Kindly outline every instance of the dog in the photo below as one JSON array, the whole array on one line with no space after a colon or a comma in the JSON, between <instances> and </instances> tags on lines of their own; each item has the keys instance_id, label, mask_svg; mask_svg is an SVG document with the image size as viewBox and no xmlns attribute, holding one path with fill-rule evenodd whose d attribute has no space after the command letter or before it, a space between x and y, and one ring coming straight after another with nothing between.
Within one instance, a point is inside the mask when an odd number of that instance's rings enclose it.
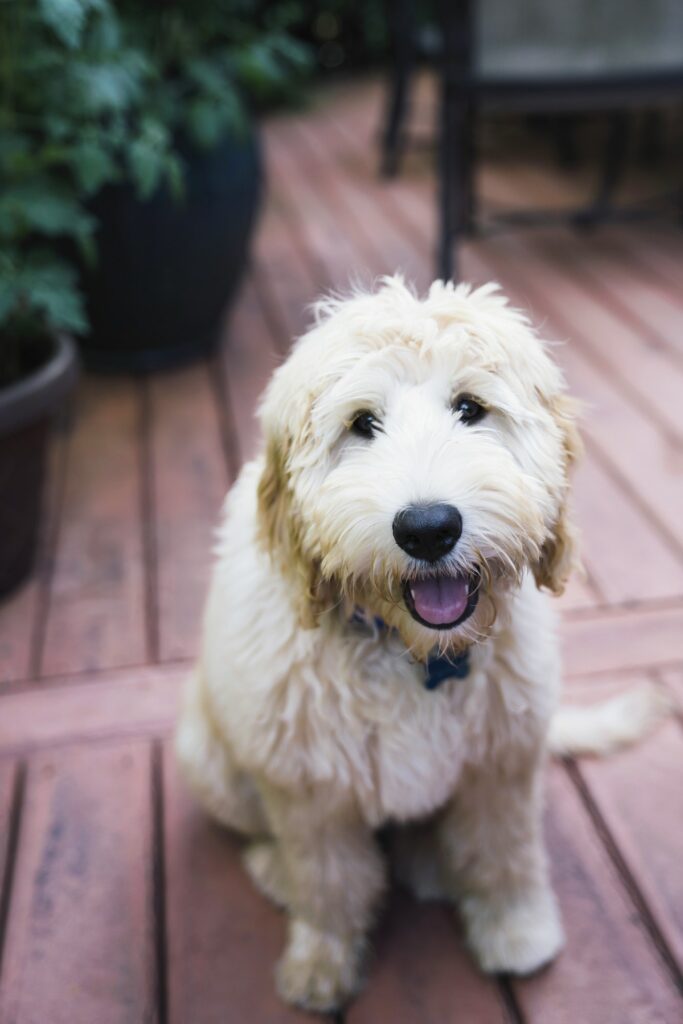
<instances>
[{"instance_id":1,"label":"dog","mask_svg":"<svg viewBox=\"0 0 683 1024\"><path fill-rule=\"evenodd\" d=\"M550 882L541 824L543 767L548 753L605 752L644 733L659 715L658 696L649 690L625 695L602 707L557 711L561 667L549 594L560 594L578 556L569 508L569 474L581 448L573 405L558 367L524 315L510 306L495 284L475 289L436 282L423 300L394 276L382 280L375 291L325 299L315 306L315 322L273 376L260 408L264 453L244 467L225 504L199 659L188 685L177 733L177 754L192 788L215 819L247 837L243 861L254 883L288 914L288 940L276 973L279 993L288 1002L321 1012L338 1008L359 991L364 975L366 937L387 885L388 865L419 897L451 900L458 906L467 942L483 971L528 974L555 958L563 944L562 924ZM391 824L388 848L377 841L378 829Z\"/></svg>"}]
</instances>

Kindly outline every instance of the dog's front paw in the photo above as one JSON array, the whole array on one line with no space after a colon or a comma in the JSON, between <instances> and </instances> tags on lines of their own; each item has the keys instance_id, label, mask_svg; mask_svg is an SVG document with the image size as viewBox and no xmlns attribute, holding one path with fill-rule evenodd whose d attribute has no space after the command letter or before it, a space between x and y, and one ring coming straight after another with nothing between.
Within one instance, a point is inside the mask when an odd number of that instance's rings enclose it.
<instances>
[{"instance_id":1,"label":"dog's front paw","mask_svg":"<svg viewBox=\"0 0 683 1024\"><path fill-rule=\"evenodd\" d=\"M278 965L276 979L279 993L285 1001L313 1011L328 1012L338 1009L360 990L361 982L361 944L350 939L345 939L317 930L301 920L292 920L288 945Z\"/></svg>"},{"instance_id":2,"label":"dog's front paw","mask_svg":"<svg viewBox=\"0 0 683 1024\"><path fill-rule=\"evenodd\" d=\"M564 935L555 898L551 890L543 889L509 902L490 901L475 897L466 898L462 907L468 943L484 971L494 973L530 974L544 966L556 957L564 943Z\"/></svg>"}]
</instances>

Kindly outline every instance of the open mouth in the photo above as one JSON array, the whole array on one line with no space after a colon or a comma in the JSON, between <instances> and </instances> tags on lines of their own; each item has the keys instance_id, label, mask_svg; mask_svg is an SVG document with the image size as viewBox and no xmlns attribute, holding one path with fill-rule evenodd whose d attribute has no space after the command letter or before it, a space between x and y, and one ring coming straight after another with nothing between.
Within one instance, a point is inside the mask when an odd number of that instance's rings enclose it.
<instances>
[{"instance_id":1,"label":"open mouth","mask_svg":"<svg viewBox=\"0 0 683 1024\"><path fill-rule=\"evenodd\" d=\"M454 628L462 623L471 616L477 605L479 593L480 576L476 571L468 574L449 575L437 574L421 579L406 580L403 584L403 594L405 603L413 618L428 628L442 630Z\"/></svg>"}]
</instances>

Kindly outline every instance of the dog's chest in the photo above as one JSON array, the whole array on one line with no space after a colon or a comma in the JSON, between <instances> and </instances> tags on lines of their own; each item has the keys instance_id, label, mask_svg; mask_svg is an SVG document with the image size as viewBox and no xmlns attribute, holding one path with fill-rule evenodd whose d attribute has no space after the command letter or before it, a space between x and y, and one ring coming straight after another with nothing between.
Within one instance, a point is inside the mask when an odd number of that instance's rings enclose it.
<instances>
[{"instance_id":1,"label":"dog's chest","mask_svg":"<svg viewBox=\"0 0 683 1024\"><path fill-rule=\"evenodd\" d=\"M410 729L382 726L368 739L368 755L371 762L373 785L371 792L361 794L364 813L373 824L379 824L388 820L406 821L425 816L446 802L454 790L463 760L463 748L461 730L452 715L446 715L447 722L442 714L423 715Z\"/></svg>"},{"instance_id":2,"label":"dog's chest","mask_svg":"<svg viewBox=\"0 0 683 1024\"><path fill-rule=\"evenodd\" d=\"M363 688L363 697L359 702L358 736L363 738L358 745L358 771L354 773L354 788L365 817L374 826L390 820L409 820L425 816L447 801L454 789L465 756L462 712L468 680L447 680L435 691L425 690L422 667L407 664L403 658L399 663L386 662L369 677L357 681Z\"/></svg>"}]
</instances>

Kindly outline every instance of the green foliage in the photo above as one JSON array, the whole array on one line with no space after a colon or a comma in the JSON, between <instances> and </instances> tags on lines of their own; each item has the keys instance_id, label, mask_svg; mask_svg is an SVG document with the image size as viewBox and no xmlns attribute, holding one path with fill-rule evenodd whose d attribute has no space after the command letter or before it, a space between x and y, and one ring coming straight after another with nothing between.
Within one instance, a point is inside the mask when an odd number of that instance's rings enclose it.
<instances>
[{"instance_id":1,"label":"green foliage","mask_svg":"<svg viewBox=\"0 0 683 1024\"><path fill-rule=\"evenodd\" d=\"M87 324L82 301L77 289L76 272L70 264L56 257L48 251L36 251L25 255L23 259L16 255L0 252L0 324L12 314L26 322L38 317L56 331L67 330L76 333L85 332Z\"/></svg>"},{"instance_id":2,"label":"green foliage","mask_svg":"<svg viewBox=\"0 0 683 1024\"><path fill-rule=\"evenodd\" d=\"M285 7L252 0L106 0L0 0L0 380L8 379L5 368L22 364L13 351L28 335L65 330L83 334L89 329L79 288L78 261L96 259L96 222L89 210L90 198L107 185L130 182L143 202L164 186L177 198L183 195L183 169L180 146L215 146L226 134L246 131L253 110L273 101L291 100L307 67L306 47L288 36Z\"/></svg>"}]
</instances>

